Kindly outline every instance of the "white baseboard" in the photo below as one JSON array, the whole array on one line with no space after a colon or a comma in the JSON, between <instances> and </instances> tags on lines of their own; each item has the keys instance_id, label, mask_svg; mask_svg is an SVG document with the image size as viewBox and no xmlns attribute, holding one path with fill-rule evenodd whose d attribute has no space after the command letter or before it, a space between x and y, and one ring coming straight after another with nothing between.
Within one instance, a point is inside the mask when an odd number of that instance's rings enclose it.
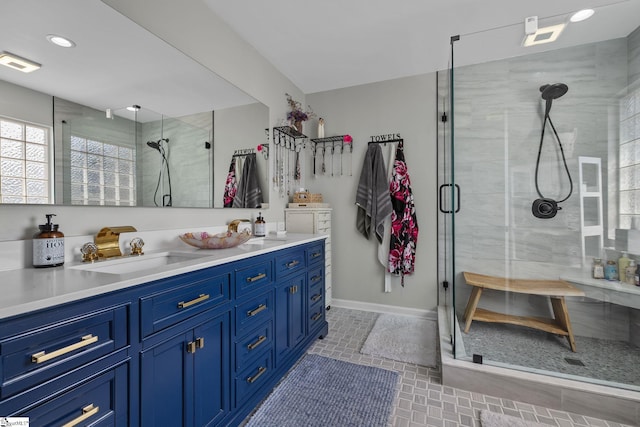
<instances>
[{"instance_id":1,"label":"white baseboard","mask_svg":"<svg viewBox=\"0 0 640 427\"><path fill-rule=\"evenodd\" d=\"M331 307L335 307L382 313L397 314L419 317L437 321L437 312L433 310L427 310L380 304L338 299L333 298L331 302Z\"/></svg>"}]
</instances>

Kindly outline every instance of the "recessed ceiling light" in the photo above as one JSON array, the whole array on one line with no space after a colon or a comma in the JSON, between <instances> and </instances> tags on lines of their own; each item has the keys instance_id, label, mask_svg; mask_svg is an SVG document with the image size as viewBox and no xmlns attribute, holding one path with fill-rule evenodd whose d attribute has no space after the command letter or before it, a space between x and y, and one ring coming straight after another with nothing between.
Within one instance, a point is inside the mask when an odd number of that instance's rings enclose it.
<instances>
[{"instance_id":1,"label":"recessed ceiling light","mask_svg":"<svg viewBox=\"0 0 640 427\"><path fill-rule=\"evenodd\" d=\"M67 38L58 35L52 34L50 34L46 36L47 40L56 45L61 47L68 48L74 47L77 45L73 41Z\"/></svg>"},{"instance_id":2,"label":"recessed ceiling light","mask_svg":"<svg viewBox=\"0 0 640 427\"><path fill-rule=\"evenodd\" d=\"M4 65L22 72L27 73L37 70L42 67L41 65L29 60L10 53L5 51L6 52L0 52L0 64Z\"/></svg>"},{"instance_id":3,"label":"recessed ceiling light","mask_svg":"<svg viewBox=\"0 0 640 427\"><path fill-rule=\"evenodd\" d=\"M533 33L526 36L523 42L523 46L527 47L535 45L553 42L558 38L561 32L562 32L566 25L563 23L560 24L539 28Z\"/></svg>"},{"instance_id":4,"label":"recessed ceiling light","mask_svg":"<svg viewBox=\"0 0 640 427\"><path fill-rule=\"evenodd\" d=\"M134 105L126 107L127 110L132 111L138 111L141 107L138 105Z\"/></svg>"},{"instance_id":5,"label":"recessed ceiling light","mask_svg":"<svg viewBox=\"0 0 640 427\"><path fill-rule=\"evenodd\" d=\"M583 21L591 17L595 12L593 9L584 9L575 13L570 17L570 21L574 23Z\"/></svg>"}]
</instances>

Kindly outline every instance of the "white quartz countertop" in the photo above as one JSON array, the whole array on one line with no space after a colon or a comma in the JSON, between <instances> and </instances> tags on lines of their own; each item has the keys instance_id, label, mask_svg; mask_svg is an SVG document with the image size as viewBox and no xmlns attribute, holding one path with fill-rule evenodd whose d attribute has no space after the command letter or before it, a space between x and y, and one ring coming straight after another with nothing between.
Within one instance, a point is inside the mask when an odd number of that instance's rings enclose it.
<instances>
[{"instance_id":1,"label":"white quartz countertop","mask_svg":"<svg viewBox=\"0 0 640 427\"><path fill-rule=\"evenodd\" d=\"M233 248L217 250L201 250L185 245L183 249L172 248L167 251L174 253L196 252L200 255L205 251L207 256L190 258L185 261L124 274L105 273L79 269L80 262L67 263L63 266L50 268L28 268L0 271L0 319L81 299L127 288L136 285L196 270L219 265L319 240L325 239L327 235L295 234L288 234L284 240L265 238L264 240L243 244ZM163 250L159 249L155 251L144 251L150 255ZM110 259L99 263L107 265Z\"/></svg>"}]
</instances>

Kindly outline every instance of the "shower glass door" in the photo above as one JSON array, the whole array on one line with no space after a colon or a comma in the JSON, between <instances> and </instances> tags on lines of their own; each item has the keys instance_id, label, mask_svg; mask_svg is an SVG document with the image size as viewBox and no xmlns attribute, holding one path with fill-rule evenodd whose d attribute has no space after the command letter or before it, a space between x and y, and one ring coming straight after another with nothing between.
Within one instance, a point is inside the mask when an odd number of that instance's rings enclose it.
<instances>
[{"instance_id":1,"label":"shower glass door","mask_svg":"<svg viewBox=\"0 0 640 427\"><path fill-rule=\"evenodd\" d=\"M455 358L504 367L640 391L640 287L634 284L635 277L625 277L627 263L640 261L640 28L632 28L616 38L512 49L508 55L494 55L491 40L522 37L522 23L463 36L452 42L450 69L438 73L440 215L439 220L439 256L440 308L446 310ZM465 280L465 273L494 277L480 280L494 288L479 292L477 319L467 323L465 314L474 286ZM609 273L615 266L618 275L609 280L592 278L593 259L600 259ZM621 2L614 7L635 7Z\"/></svg>"}]
</instances>

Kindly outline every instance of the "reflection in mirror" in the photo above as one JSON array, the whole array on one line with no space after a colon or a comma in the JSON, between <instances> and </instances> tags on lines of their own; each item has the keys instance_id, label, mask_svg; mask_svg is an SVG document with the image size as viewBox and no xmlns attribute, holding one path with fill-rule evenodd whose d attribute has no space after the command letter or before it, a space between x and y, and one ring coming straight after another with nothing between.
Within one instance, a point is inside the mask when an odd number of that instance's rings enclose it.
<instances>
[{"instance_id":1,"label":"reflection in mirror","mask_svg":"<svg viewBox=\"0 0 640 427\"><path fill-rule=\"evenodd\" d=\"M268 125L268 108L100 1L62 0L51 2L40 0L3 1L3 12L13 18L0 27L0 36L4 47L41 64L42 68L27 74L0 66L0 114L3 150L2 159L0 203L50 203L72 205L208 207L222 207L226 175L234 151L256 147L265 142L264 130ZM268 161L257 155L257 175L264 202L268 202ZM49 33L70 36L77 46L66 50L50 44L44 36ZM121 107L134 104L142 106L137 112L128 112Z\"/></svg>"}]
</instances>

